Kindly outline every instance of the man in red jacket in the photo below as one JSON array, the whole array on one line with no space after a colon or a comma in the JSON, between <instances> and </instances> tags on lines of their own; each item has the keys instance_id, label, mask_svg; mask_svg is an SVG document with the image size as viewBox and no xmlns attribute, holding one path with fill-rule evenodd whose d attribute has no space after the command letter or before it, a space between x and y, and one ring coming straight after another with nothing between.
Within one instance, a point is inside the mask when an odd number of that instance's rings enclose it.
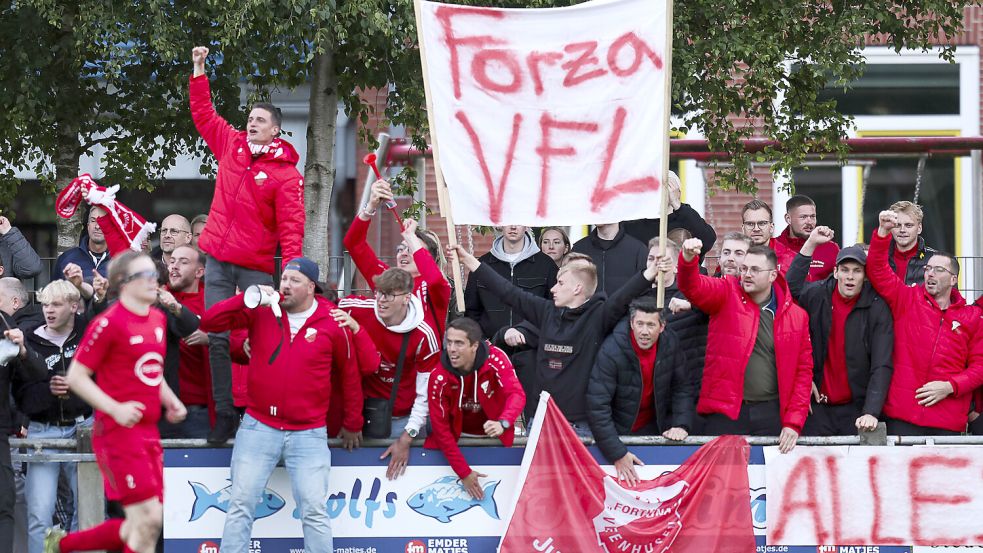
<instances>
[{"instance_id":1,"label":"man in red jacket","mask_svg":"<svg viewBox=\"0 0 983 553\"><path fill-rule=\"evenodd\" d=\"M684 241L678 268L677 280L679 288L692 303L710 316L706 360L697 412L705 417L705 433L712 435L731 434L778 435L780 451L784 453L793 450L808 414L812 377L812 350L808 328L808 314L794 303L787 285L779 275L775 253L764 246L751 246L738 268L739 278L728 276L717 278L700 275L698 258L702 245L698 238Z\"/></svg>"},{"instance_id":2,"label":"man in red jacket","mask_svg":"<svg viewBox=\"0 0 983 553\"><path fill-rule=\"evenodd\" d=\"M199 46L192 50L194 73L190 80L190 104L194 124L219 163L215 191L206 226L199 240L199 247L210 256L205 272L206 308L233 296L237 288L244 290L252 285L272 285L273 259L278 244L284 260L301 257L305 220L303 179L296 167L299 157L294 147L279 137L282 122L279 110L269 103L255 104L249 114L246 132L236 130L214 110L204 64L209 50ZM237 418L233 406L228 333L220 333L211 337L209 353L214 397L217 413L216 425L209 437L210 443L224 443L234 434Z\"/></svg>"},{"instance_id":3,"label":"man in red jacket","mask_svg":"<svg viewBox=\"0 0 983 553\"><path fill-rule=\"evenodd\" d=\"M316 296L318 272L317 264L306 258L295 258L287 263L282 273L279 294L269 286L260 286L216 304L205 313L200 327L212 332L241 328L249 329L250 359L246 413L236 435L231 464L233 479L222 541L222 551L245 552L248 548L256 507L272 471L282 459L290 476L303 528L305 551L327 553L334 551L329 516L326 509L331 458L327 443L325 422L331 395L332 372L343 372L345 410L343 440L349 443L356 441L362 426L359 378L351 335L336 323L331 314L334 304L324 298Z\"/></svg>"},{"instance_id":4,"label":"man in red jacket","mask_svg":"<svg viewBox=\"0 0 983 553\"><path fill-rule=\"evenodd\" d=\"M181 340L180 347L178 378L179 385L176 391L189 412L181 425L180 432L183 438L203 439L207 437L211 427L209 410L214 408L211 391L211 379L208 355L208 335L199 329ZM170 253L170 262L168 266L168 283L167 288L178 302L200 318L205 313L204 286L202 279L204 272L204 259L200 251L188 245L175 247Z\"/></svg>"},{"instance_id":5,"label":"man in red jacket","mask_svg":"<svg viewBox=\"0 0 983 553\"><path fill-rule=\"evenodd\" d=\"M974 338L981 326L980 311L976 306L968 305L956 288L959 270L958 261L950 254L935 252L925 263L923 284L908 287L889 265L888 258L892 231L899 222L898 212L887 210L879 213L879 226L872 236L867 263L867 275L872 285L888 304L894 317L894 371L883 410L889 434L902 435L956 435L966 430L973 391L983 383L983 352L974 351Z\"/></svg>"},{"instance_id":6,"label":"man in red jacket","mask_svg":"<svg viewBox=\"0 0 983 553\"><path fill-rule=\"evenodd\" d=\"M773 237L775 229L771 207L764 201L756 199L747 203L742 209L742 232L752 240L752 246L766 246L773 250L777 258L776 268L783 277L797 252L789 249L777 239Z\"/></svg>"},{"instance_id":7,"label":"man in red jacket","mask_svg":"<svg viewBox=\"0 0 983 553\"><path fill-rule=\"evenodd\" d=\"M391 437L396 439L380 458L390 458L387 474L388 479L396 479L405 472L411 442L425 431L428 414L427 393L430 374L439 359L440 346L436 332L424 318L424 308L419 298L413 293L414 285L413 277L405 270L391 267L372 279L375 290L374 298L350 296L339 301L339 307L352 315L364 332L368 333L382 358L376 372L362 379L365 398L390 399L396 386L395 400L392 406L392 418ZM403 366L399 367L399 358L403 356ZM424 262L433 264L432 260L425 258Z\"/></svg>"},{"instance_id":8,"label":"man in red jacket","mask_svg":"<svg viewBox=\"0 0 983 553\"><path fill-rule=\"evenodd\" d=\"M465 459L457 444L461 434L499 438L505 447L511 447L514 440L514 425L525 404L525 394L517 378L511 363L503 351L483 340L481 327L473 319L459 318L449 323L443 342L440 364L430 375L428 399L432 433L425 442L425 447L441 450L466 490L474 499L483 500L484 492L478 479L487 476L472 469Z\"/></svg>"},{"instance_id":9,"label":"man in red jacket","mask_svg":"<svg viewBox=\"0 0 983 553\"><path fill-rule=\"evenodd\" d=\"M817 212L815 203L810 197L803 195L794 195L786 203L786 212L785 219L788 224L787 228L776 238L777 242L783 245L794 254L800 252L806 241L817 225ZM807 276L807 282L820 281L831 275L836 265L836 261L839 248L835 242L830 241L818 245L812 255L810 269Z\"/></svg>"}]
</instances>

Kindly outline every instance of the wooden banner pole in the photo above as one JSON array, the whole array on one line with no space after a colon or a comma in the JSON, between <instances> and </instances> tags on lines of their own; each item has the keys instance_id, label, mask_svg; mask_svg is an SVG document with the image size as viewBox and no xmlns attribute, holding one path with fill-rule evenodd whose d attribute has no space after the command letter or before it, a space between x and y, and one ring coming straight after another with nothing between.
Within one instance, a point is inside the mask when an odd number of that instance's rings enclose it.
<instances>
[{"instance_id":1,"label":"wooden banner pole","mask_svg":"<svg viewBox=\"0 0 983 553\"><path fill-rule=\"evenodd\" d=\"M665 123L664 135L664 145L662 155L662 179L660 189L660 223L658 252L660 257L666 255L666 245L668 229L667 211L668 205L668 195L667 184L669 168L669 134L671 110L671 98L672 88L671 84L672 56L673 0L666 0L666 41L664 49L664 69L665 73L664 86L664 102L663 106ZM658 276L657 305L660 309L665 307L665 287L661 272Z\"/></svg>"},{"instance_id":2,"label":"wooden banner pole","mask_svg":"<svg viewBox=\"0 0 983 553\"><path fill-rule=\"evenodd\" d=\"M424 86L431 147L436 181L439 211L446 224L448 243L453 246L457 244L457 240L451 205L441 167L430 83L427 63L426 48L422 28L422 9L421 0L414 0L414 11L416 20L419 48ZM465 306L461 266L457 256L453 254L451 258L452 270L452 278L456 296L456 308L459 313L463 313Z\"/></svg>"}]
</instances>

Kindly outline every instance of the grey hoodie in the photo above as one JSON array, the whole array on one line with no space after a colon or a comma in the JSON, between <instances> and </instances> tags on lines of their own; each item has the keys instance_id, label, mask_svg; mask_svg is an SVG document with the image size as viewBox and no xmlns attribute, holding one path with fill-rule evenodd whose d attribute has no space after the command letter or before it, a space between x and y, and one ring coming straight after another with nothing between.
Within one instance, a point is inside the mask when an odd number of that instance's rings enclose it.
<instances>
[{"instance_id":1,"label":"grey hoodie","mask_svg":"<svg viewBox=\"0 0 983 553\"><path fill-rule=\"evenodd\" d=\"M494 240L489 253L496 258L513 266L531 257L541 250L536 244L531 231L527 230L525 234L523 249L517 254L507 254L504 249L505 236L499 236Z\"/></svg>"}]
</instances>

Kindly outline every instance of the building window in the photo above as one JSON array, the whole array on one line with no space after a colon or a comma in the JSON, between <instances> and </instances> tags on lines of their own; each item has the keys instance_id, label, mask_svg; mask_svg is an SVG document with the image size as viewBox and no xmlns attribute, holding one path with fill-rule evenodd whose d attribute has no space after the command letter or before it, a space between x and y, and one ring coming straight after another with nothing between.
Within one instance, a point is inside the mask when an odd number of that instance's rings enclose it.
<instances>
[{"instance_id":1,"label":"building window","mask_svg":"<svg viewBox=\"0 0 983 553\"><path fill-rule=\"evenodd\" d=\"M794 193L808 196L816 203L817 213L817 224L830 227L834 232L835 242L849 244L853 238L843 236L842 179L842 172L840 166L815 166L806 168L800 168L793 171L792 179L795 189Z\"/></svg>"},{"instance_id":2,"label":"building window","mask_svg":"<svg viewBox=\"0 0 983 553\"><path fill-rule=\"evenodd\" d=\"M851 82L845 93L843 87L829 86L817 96L817 101L836 100L838 110L843 114L870 116L897 115L958 115L960 111L959 65L944 63L906 64L867 64L864 73L858 80Z\"/></svg>"}]
</instances>

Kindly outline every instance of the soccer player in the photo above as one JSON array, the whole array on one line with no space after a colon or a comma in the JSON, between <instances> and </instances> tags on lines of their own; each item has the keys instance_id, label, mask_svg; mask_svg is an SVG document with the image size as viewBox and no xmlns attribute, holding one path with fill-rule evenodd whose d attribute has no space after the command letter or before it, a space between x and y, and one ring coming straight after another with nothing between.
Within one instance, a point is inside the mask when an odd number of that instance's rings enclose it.
<instances>
[{"instance_id":1,"label":"soccer player","mask_svg":"<svg viewBox=\"0 0 983 553\"><path fill-rule=\"evenodd\" d=\"M45 553L97 550L121 550L125 553L150 553L154 551L162 525L163 458L157 424L163 406L168 421L178 423L186 416L186 408L163 380L163 368L165 349L166 319L163 312L153 307L158 295L158 274L154 263L147 254L128 251L113 259L109 272L109 292L118 294L118 301L93 320L86 330L69 370L67 378L70 389L96 409L92 446L104 478L107 498L122 503L126 519L112 519L87 530L66 535L58 529L50 529L45 540Z\"/></svg>"}]
</instances>

